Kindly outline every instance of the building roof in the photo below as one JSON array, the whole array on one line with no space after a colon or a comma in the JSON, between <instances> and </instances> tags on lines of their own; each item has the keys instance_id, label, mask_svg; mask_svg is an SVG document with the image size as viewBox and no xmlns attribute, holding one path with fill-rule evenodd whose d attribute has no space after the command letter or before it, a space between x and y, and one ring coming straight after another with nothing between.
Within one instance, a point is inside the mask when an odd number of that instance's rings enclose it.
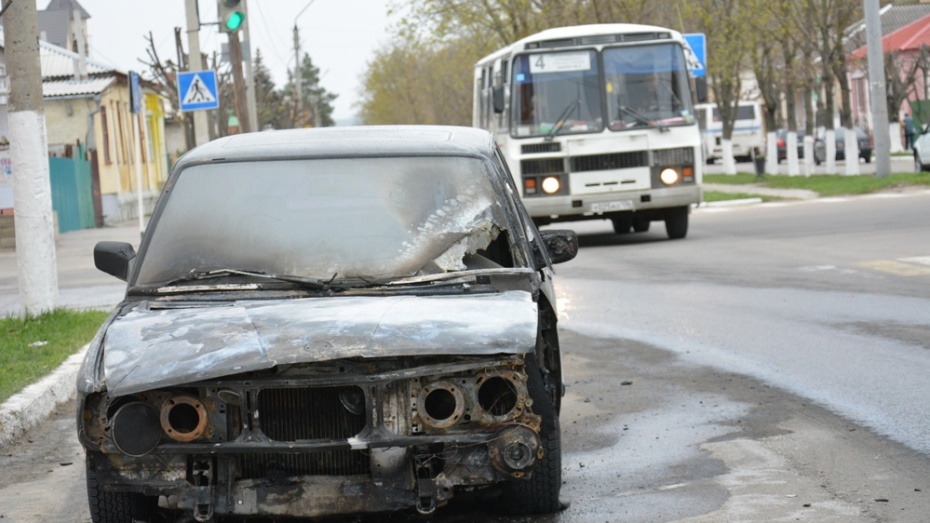
<instances>
[{"instance_id":1,"label":"building roof","mask_svg":"<svg viewBox=\"0 0 930 523\"><path fill-rule=\"evenodd\" d=\"M74 76L77 64L80 59L80 55L52 43L39 40L41 70L43 78L57 78ZM104 65L89 59L85 58L88 75L111 73L117 72L123 74L128 74L112 67Z\"/></svg>"},{"instance_id":2,"label":"building roof","mask_svg":"<svg viewBox=\"0 0 930 523\"><path fill-rule=\"evenodd\" d=\"M44 97L60 97L87 96L101 93L115 81L118 76L127 76L126 72L86 59L87 80L75 80L75 73L79 63L80 55L45 41L39 40L40 62ZM0 29L0 48L5 47L4 32Z\"/></svg>"},{"instance_id":3,"label":"building roof","mask_svg":"<svg viewBox=\"0 0 930 523\"><path fill-rule=\"evenodd\" d=\"M87 80L43 80L42 84L43 96L45 98L89 96L99 94L105 90L117 80L113 75L101 77L91 78Z\"/></svg>"},{"instance_id":4,"label":"building roof","mask_svg":"<svg viewBox=\"0 0 930 523\"><path fill-rule=\"evenodd\" d=\"M930 45L930 10L928 10L928 14L882 37L882 52L884 53L917 50L926 45ZM860 59L865 57L867 52L867 46L861 46L849 56L853 59Z\"/></svg>"},{"instance_id":5,"label":"building roof","mask_svg":"<svg viewBox=\"0 0 930 523\"><path fill-rule=\"evenodd\" d=\"M930 14L930 4L900 5L890 4L881 9L881 16L882 35L889 35L902 28ZM847 39L847 51L850 52L866 45L866 25L864 19L846 29Z\"/></svg>"}]
</instances>

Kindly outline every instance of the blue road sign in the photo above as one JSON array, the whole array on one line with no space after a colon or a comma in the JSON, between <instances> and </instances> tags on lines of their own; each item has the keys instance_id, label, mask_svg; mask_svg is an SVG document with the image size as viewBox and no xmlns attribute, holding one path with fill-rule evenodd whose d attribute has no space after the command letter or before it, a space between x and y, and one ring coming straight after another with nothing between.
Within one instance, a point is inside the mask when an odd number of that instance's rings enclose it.
<instances>
[{"instance_id":1,"label":"blue road sign","mask_svg":"<svg viewBox=\"0 0 930 523\"><path fill-rule=\"evenodd\" d=\"M181 111L189 111L211 109L216 109L219 105L216 76L215 71L207 70L208 71L180 72L178 76L178 92Z\"/></svg>"},{"instance_id":2,"label":"blue road sign","mask_svg":"<svg viewBox=\"0 0 930 523\"><path fill-rule=\"evenodd\" d=\"M692 69L692 73L694 77L702 77L706 76L707 59L706 58L706 41L705 34L701 33L696 34L687 34L683 35L694 54L700 66Z\"/></svg>"},{"instance_id":3,"label":"blue road sign","mask_svg":"<svg viewBox=\"0 0 930 523\"><path fill-rule=\"evenodd\" d=\"M130 90L131 108L131 112L135 114L141 113L141 104L142 102L140 85L139 80L139 75L133 71L129 72L131 91Z\"/></svg>"}]
</instances>

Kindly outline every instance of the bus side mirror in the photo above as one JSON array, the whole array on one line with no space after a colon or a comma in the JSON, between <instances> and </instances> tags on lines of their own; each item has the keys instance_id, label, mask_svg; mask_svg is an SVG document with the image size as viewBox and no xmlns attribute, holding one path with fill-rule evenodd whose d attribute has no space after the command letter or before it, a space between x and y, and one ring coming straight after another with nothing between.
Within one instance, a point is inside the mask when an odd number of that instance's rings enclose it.
<instances>
[{"instance_id":1,"label":"bus side mirror","mask_svg":"<svg viewBox=\"0 0 930 523\"><path fill-rule=\"evenodd\" d=\"M706 77L698 77L694 79L695 81L695 92L697 100L697 103L706 103L708 98L707 93L707 81Z\"/></svg>"},{"instance_id":2,"label":"bus side mirror","mask_svg":"<svg viewBox=\"0 0 930 523\"><path fill-rule=\"evenodd\" d=\"M493 109L495 113L500 114L504 112L504 90L503 86L497 86L492 88L492 99Z\"/></svg>"}]
</instances>

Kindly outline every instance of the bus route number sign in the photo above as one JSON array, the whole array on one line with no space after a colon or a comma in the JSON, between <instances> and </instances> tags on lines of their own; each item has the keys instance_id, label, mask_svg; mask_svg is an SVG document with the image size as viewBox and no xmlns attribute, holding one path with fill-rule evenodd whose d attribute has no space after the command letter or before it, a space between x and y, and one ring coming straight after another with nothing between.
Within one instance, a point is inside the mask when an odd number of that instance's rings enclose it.
<instances>
[{"instance_id":1,"label":"bus route number sign","mask_svg":"<svg viewBox=\"0 0 930 523\"><path fill-rule=\"evenodd\" d=\"M588 52L569 52L567 53L553 53L537 54L532 56L530 62L530 73L535 74L580 71L586 71L591 69L591 54Z\"/></svg>"}]
</instances>

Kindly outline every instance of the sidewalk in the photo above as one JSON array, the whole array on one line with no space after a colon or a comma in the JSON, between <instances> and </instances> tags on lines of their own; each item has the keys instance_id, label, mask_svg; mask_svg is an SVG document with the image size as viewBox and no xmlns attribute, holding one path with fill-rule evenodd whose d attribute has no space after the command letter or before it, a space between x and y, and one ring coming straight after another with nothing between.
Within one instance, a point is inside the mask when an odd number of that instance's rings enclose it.
<instances>
[{"instance_id":1,"label":"sidewalk","mask_svg":"<svg viewBox=\"0 0 930 523\"><path fill-rule=\"evenodd\" d=\"M82 309L91 308L109 310L122 300L126 287L125 283L96 269L93 260L93 249L98 241L123 241L131 243L137 250L141 239L138 221L117 226L60 233L56 244L59 290L59 307ZM40 423L60 404L68 401L75 396L77 375L86 347L67 359L60 367L44 378L11 397L0 405L0 449ZM18 271L16 254L13 249L1 249L0 254L0 316L19 315L23 313L18 287Z\"/></svg>"},{"instance_id":2,"label":"sidewalk","mask_svg":"<svg viewBox=\"0 0 930 523\"><path fill-rule=\"evenodd\" d=\"M120 301L125 291L125 283L96 269L93 259L93 249L98 241L122 241L131 243L137 250L141 239L138 221L121 223L117 226L67 232L59 234L56 243L56 255L59 290L59 306L78 309L89 308L110 308ZM23 312L19 294L17 259L15 249L0 249L0 317L19 315Z\"/></svg>"}]
</instances>

